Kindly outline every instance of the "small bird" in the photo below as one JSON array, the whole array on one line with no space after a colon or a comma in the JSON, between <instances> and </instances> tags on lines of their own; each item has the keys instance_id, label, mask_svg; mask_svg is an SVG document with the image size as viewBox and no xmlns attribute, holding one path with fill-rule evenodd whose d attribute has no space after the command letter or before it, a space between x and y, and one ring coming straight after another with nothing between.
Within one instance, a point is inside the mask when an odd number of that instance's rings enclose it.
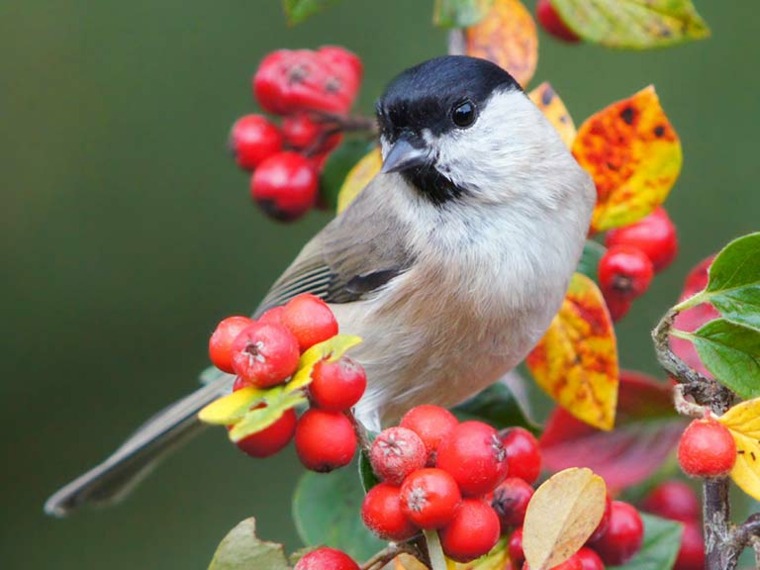
<instances>
[{"instance_id":1,"label":"small bird","mask_svg":"<svg viewBox=\"0 0 760 570\"><path fill-rule=\"evenodd\" d=\"M307 291L326 300L337 318L341 332L360 336L364 340L350 355L367 369L368 388L354 412L367 427L376 430L398 420L405 411L423 402L451 407L495 382L516 366L543 335L559 308L582 251L596 195L593 181L574 159L551 124L507 72L489 61L465 56L446 56L429 60L403 72L392 81L376 104L383 168L349 206L310 241L269 291L255 315ZM158 458L200 428L196 412L219 396L229 393L234 377L219 372L193 393L158 413L134 433L113 455L54 494L44 506L47 513L61 517L83 505L109 503L124 495Z\"/></svg>"}]
</instances>

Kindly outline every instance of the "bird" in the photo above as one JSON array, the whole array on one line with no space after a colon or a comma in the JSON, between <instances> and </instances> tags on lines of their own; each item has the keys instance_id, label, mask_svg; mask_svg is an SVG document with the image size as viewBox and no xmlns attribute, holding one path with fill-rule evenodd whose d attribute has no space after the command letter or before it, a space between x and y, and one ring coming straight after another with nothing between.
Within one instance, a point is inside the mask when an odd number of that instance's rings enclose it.
<instances>
[{"instance_id":1,"label":"bird","mask_svg":"<svg viewBox=\"0 0 760 570\"><path fill-rule=\"evenodd\" d=\"M487 60L466 56L441 56L417 64L394 77L376 103L376 115L383 163L380 171L347 208L315 235L269 290L253 317L302 293L314 293L329 304L342 332L364 339L349 355L367 370L368 388L353 412L372 431L394 423L409 409L419 404L456 405L500 379L521 362L546 331L560 307L584 246L596 197L594 182L576 161L551 124L507 71ZM113 503L125 495L166 453L201 429L196 413L211 401L230 392L234 377L218 371L204 374L205 385L149 419L111 456L52 495L45 504L46 513L62 517L83 506Z\"/></svg>"}]
</instances>

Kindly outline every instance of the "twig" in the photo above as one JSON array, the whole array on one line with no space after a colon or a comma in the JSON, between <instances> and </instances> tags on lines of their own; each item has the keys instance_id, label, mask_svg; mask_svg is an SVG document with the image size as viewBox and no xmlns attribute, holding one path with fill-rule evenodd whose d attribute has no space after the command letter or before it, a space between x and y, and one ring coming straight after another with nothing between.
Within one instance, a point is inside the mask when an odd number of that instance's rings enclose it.
<instances>
[{"instance_id":1,"label":"twig","mask_svg":"<svg viewBox=\"0 0 760 570\"><path fill-rule=\"evenodd\" d=\"M390 543L387 547L377 553L371 558L364 563L361 567L362 570L378 570L382 568L398 556L405 553L419 559L419 554L417 550L412 544L406 543Z\"/></svg>"}]
</instances>

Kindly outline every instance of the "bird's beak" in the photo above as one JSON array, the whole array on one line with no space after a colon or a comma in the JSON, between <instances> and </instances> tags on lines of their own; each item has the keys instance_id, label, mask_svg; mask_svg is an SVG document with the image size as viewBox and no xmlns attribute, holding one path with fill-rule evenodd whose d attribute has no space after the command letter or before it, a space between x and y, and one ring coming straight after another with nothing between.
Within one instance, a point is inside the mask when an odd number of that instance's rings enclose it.
<instances>
[{"instance_id":1,"label":"bird's beak","mask_svg":"<svg viewBox=\"0 0 760 570\"><path fill-rule=\"evenodd\" d=\"M409 136L402 135L395 142L386 156L381 171L383 173L399 172L413 168L429 165L432 157L430 149L421 141L412 140Z\"/></svg>"}]
</instances>

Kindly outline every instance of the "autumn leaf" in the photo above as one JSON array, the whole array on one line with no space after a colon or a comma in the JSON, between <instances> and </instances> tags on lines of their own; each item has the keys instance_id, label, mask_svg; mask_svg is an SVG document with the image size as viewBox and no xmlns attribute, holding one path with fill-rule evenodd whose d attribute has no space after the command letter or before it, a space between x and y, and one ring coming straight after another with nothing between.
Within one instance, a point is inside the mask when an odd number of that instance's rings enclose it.
<instances>
[{"instance_id":1,"label":"autumn leaf","mask_svg":"<svg viewBox=\"0 0 760 570\"><path fill-rule=\"evenodd\" d=\"M541 110L558 132L563 141L571 149L576 136L576 129L573 121L566 107L549 82L544 82L530 92L529 97Z\"/></svg>"},{"instance_id":2,"label":"autumn leaf","mask_svg":"<svg viewBox=\"0 0 760 570\"><path fill-rule=\"evenodd\" d=\"M489 60L507 70L523 88L529 83L535 72L538 59L538 41L536 25L529 11L519 0L494 0L493 4L483 20L465 30L466 55Z\"/></svg>"},{"instance_id":3,"label":"autumn leaf","mask_svg":"<svg viewBox=\"0 0 760 570\"><path fill-rule=\"evenodd\" d=\"M729 430L733 437L737 448L737 460L730 474L734 482L746 493L756 500L760 500L760 398L739 403L717 419Z\"/></svg>"},{"instance_id":4,"label":"autumn leaf","mask_svg":"<svg viewBox=\"0 0 760 570\"><path fill-rule=\"evenodd\" d=\"M348 206L372 179L379 173L382 166L382 158L379 147L377 147L365 155L348 173L339 191L337 199L337 212L340 213L345 210Z\"/></svg>"},{"instance_id":5,"label":"autumn leaf","mask_svg":"<svg viewBox=\"0 0 760 570\"><path fill-rule=\"evenodd\" d=\"M595 283L584 275L577 273L572 278L568 292L561 308L544 336L526 359L526 363L538 385L573 416L599 429L610 430L614 426L618 386L618 363L616 341L613 326L601 293Z\"/></svg>"},{"instance_id":6,"label":"autumn leaf","mask_svg":"<svg viewBox=\"0 0 760 570\"><path fill-rule=\"evenodd\" d=\"M680 141L663 110L653 87L649 86L628 99L614 103L586 120L581 126L572 148L574 156L593 178L597 189L597 203L593 213L591 229L596 232L630 224L644 217L665 201L680 172L682 161L682 151Z\"/></svg>"},{"instance_id":7,"label":"autumn leaf","mask_svg":"<svg viewBox=\"0 0 760 570\"><path fill-rule=\"evenodd\" d=\"M224 538L219 545L208 568L210 570L238 570L242 568L265 568L269 570L288 570L289 566L285 557L283 546L275 543L260 540L256 535L256 523L254 518L249 518L236 525Z\"/></svg>"}]
</instances>

